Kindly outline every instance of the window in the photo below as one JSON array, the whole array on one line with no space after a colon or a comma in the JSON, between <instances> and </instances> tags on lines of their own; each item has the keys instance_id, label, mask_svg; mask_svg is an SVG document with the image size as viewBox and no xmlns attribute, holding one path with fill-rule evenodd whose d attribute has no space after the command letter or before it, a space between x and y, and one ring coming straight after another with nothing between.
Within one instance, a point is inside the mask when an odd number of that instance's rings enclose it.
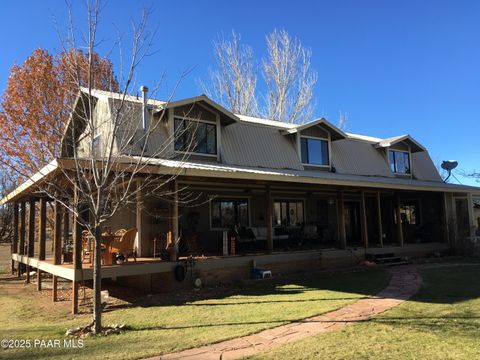
<instances>
[{"instance_id":1,"label":"window","mask_svg":"<svg viewBox=\"0 0 480 360\"><path fill-rule=\"evenodd\" d=\"M234 226L234 225L247 226L249 225L248 217L248 201L245 199L216 199L211 201L211 228L230 228Z\"/></svg>"},{"instance_id":2,"label":"window","mask_svg":"<svg viewBox=\"0 0 480 360\"><path fill-rule=\"evenodd\" d=\"M419 215L418 210L419 207L417 202L414 201L406 203L402 203L400 206L400 214L402 222L402 224L417 225L421 224L420 223ZM396 211L394 214L394 219L396 225L397 222L396 215Z\"/></svg>"},{"instance_id":3,"label":"window","mask_svg":"<svg viewBox=\"0 0 480 360\"><path fill-rule=\"evenodd\" d=\"M94 137L92 146L93 156L101 156L101 134L99 134Z\"/></svg>"},{"instance_id":4,"label":"window","mask_svg":"<svg viewBox=\"0 0 480 360\"><path fill-rule=\"evenodd\" d=\"M328 141L319 139L301 137L301 153L302 163L306 164L328 166L329 164L329 156Z\"/></svg>"},{"instance_id":5,"label":"window","mask_svg":"<svg viewBox=\"0 0 480 360\"><path fill-rule=\"evenodd\" d=\"M216 124L175 118L174 120L175 142L174 146L176 151L187 151L197 153L214 155L217 153L216 144Z\"/></svg>"},{"instance_id":6,"label":"window","mask_svg":"<svg viewBox=\"0 0 480 360\"><path fill-rule=\"evenodd\" d=\"M274 201L274 226L298 226L302 225L304 221L303 208L303 201L280 201Z\"/></svg>"},{"instance_id":7,"label":"window","mask_svg":"<svg viewBox=\"0 0 480 360\"><path fill-rule=\"evenodd\" d=\"M389 159L391 171L394 173L401 174L410 174L410 161L409 152L389 150Z\"/></svg>"}]
</instances>

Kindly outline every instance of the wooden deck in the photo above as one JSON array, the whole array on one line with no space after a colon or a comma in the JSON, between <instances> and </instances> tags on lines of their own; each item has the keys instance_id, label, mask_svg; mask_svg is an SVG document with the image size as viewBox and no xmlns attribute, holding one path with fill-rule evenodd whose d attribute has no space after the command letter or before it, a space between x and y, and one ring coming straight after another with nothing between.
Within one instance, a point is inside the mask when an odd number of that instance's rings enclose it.
<instances>
[{"instance_id":1,"label":"wooden deck","mask_svg":"<svg viewBox=\"0 0 480 360\"><path fill-rule=\"evenodd\" d=\"M415 257L438 251L443 251L449 247L446 243L433 242L422 244L407 244L402 247L396 246L377 248L370 248L366 251L362 248L342 250L338 249L320 250L311 250L288 252L275 252L271 254L250 254L234 256L196 257L195 269L203 272L214 271L212 272L227 271L242 268L247 269L251 266L251 262L255 261L259 267L275 268L276 264L296 264L300 265L306 262L313 262L324 268L344 266L352 266L358 263L358 259L363 259L366 252L371 254L392 252L399 255ZM150 257L137 258L137 262L132 261L119 265L102 265L102 278L111 278L140 275L173 272L177 262L172 262ZM93 280L93 268L90 263L84 262L81 270L74 270L73 265L68 263L54 266L52 257L43 261L23 255L12 254L12 260L18 261L51 274L73 281ZM308 271L308 267L303 270Z\"/></svg>"}]
</instances>

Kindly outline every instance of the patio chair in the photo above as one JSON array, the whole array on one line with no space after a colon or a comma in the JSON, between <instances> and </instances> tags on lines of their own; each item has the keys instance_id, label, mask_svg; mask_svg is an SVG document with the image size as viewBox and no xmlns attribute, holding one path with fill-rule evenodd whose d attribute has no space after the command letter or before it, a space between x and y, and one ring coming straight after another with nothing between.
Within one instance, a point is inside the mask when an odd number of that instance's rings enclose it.
<instances>
[{"instance_id":1,"label":"patio chair","mask_svg":"<svg viewBox=\"0 0 480 360\"><path fill-rule=\"evenodd\" d=\"M133 229L126 230L123 234L119 240L112 241L111 246L111 251L116 253L125 257L126 261L128 261L129 256L133 256L135 263L136 261L136 253L134 245L135 240L137 232L137 228L131 228Z\"/></svg>"},{"instance_id":2,"label":"patio chair","mask_svg":"<svg viewBox=\"0 0 480 360\"><path fill-rule=\"evenodd\" d=\"M94 243L91 238L88 230L83 230L82 233L82 254L81 252L82 260L82 264L88 257L88 262L92 264L93 255L94 251L93 246Z\"/></svg>"}]
</instances>

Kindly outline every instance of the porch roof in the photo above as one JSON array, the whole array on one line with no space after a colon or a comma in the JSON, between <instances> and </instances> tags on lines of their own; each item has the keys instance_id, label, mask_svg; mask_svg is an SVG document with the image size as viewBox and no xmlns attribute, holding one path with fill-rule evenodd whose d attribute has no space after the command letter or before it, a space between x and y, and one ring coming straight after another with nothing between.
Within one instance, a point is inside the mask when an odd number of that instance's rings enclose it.
<instances>
[{"instance_id":1,"label":"porch roof","mask_svg":"<svg viewBox=\"0 0 480 360\"><path fill-rule=\"evenodd\" d=\"M150 174L177 174L181 176L203 177L229 179L238 179L295 183L373 188L400 190L430 191L460 193L470 193L480 197L480 187L444 183L439 181L425 181L406 178L354 175L334 173L326 171L258 168L219 164L210 162L169 160L155 158L125 157L117 166L123 166L124 172L131 165L140 161L144 164L142 172ZM37 173L6 196L0 200L0 205L13 201L30 192L44 179L61 169L74 169L74 160L66 159L56 159L47 165Z\"/></svg>"}]
</instances>

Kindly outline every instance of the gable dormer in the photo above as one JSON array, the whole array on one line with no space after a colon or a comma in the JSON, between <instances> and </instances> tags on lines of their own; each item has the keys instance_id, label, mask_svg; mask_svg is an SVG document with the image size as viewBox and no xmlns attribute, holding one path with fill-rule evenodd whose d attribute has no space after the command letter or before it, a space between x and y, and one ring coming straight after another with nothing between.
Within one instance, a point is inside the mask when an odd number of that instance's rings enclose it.
<instances>
[{"instance_id":1,"label":"gable dormer","mask_svg":"<svg viewBox=\"0 0 480 360\"><path fill-rule=\"evenodd\" d=\"M412 153L427 151L424 147L409 135L404 135L385 139L377 143L375 147L384 151L387 158L390 169L393 175L403 177L403 176L412 177Z\"/></svg>"},{"instance_id":2,"label":"gable dormer","mask_svg":"<svg viewBox=\"0 0 480 360\"><path fill-rule=\"evenodd\" d=\"M332 155L331 142L337 140L344 139L348 136L342 131L323 118L284 131L285 134L295 134L298 155L304 168L309 169L321 169L328 170L332 169Z\"/></svg>"}]
</instances>

